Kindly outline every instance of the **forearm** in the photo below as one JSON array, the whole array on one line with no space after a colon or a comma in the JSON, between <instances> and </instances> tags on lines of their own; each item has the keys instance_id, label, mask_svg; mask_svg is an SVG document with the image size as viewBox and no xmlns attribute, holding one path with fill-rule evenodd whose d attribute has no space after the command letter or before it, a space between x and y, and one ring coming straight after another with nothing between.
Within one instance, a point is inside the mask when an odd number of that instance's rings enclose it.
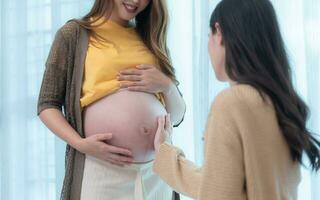
<instances>
[{"instance_id":1,"label":"forearm","mask_svg":"<svg viewBox=\"0 0 320 200\"><path fill-rule=\"evenodd\" d=\"M43 110L40 114L39 117L41 120L46 126L48 128L57 136L63 140L71 146L76 149L79 149L79 144L82 138L80 136L71 126L64 117L61 111L60 111L56 109L45 109L47 110Z\"/></svg>"},{"instance_id":2,"label":"forearm","mask_svg":"<svg viewBox=\"0 0 320 200\"><path fill-rule=\"evenodd\" d=\"M167 143L163 143L160 147L159 151L157 153L153 168L156 174L157 174L168 184L172 187L178 192L196 199L197 197L201 179L201 168L198 167L191 162L184 158L183 153L177 148Z\"/></svg>"},{"instance_id":3,"label":"forearm","mask_svg":"<svg viewBox=\"0 0 320 200\"><path fill-rule=\"evenodd\" d=\"M170 112L170 117L173 125L175 125L179 124L182 120L184 116L186 109L185 101L179 92L177 86L173 83L171 83L168 87L166 91L163 92L164 96L164 99L166 103L166 109L169 114Z\"/></svg>"}]
</instances>

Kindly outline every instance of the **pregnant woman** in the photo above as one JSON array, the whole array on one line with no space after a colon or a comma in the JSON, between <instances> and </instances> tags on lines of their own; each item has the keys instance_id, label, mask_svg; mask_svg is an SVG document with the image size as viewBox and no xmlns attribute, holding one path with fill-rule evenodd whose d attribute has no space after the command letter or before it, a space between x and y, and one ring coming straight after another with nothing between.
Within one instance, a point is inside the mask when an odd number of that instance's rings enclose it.
<instances>
[{"instance_id":1,"label":"pregnant woman","mask_svg":"<svg viewBox=\"0 0 320 200\"><path fill-rule=\"evenodd\" d=\"M152 172L152 165L155 154L153 142L157 128L157 117L170 113L174 124L179 125L183 119L185 108L185 104L178 89L173 67L170 62L166 43L167 21L167 10L164 0L96 0L90 12L80 20L71 20L58 31L54 41L47 61L38 103L38 114L46 126L55 134L67 142L66 159L66 171L61 200L153 200L158 199L162 200L173 199L178 196L173 194L172 190Z\"/></svg>"},{"instance_id":2,"label":"pregnant woman","mask_svg":"<svg viewBox=\"0 0 320 200\"><path fill-rule=\"evenodd\" d=\"M210 24L211 32L209 40L209 52L217 79L221 81L227 81L231 86L216 97L209 114L205 134L205 156L203 166L199 168L185 158L181 150L171 145L169 135L171 130L169 117L165 131L164 118L160 118L158 135L156 135L155 146L158 152L154 164L154 170L168 183L178 191L198 200L297 200L297 196L303 153L309 158L311 168L315 171L320 170L320 143L313 134L309 132L306 126L308 114L308 108L295 91L290 76L290 68L273 6L269 0L222 0L218 5L212 15Z\"/></svg>"}]
</instances>

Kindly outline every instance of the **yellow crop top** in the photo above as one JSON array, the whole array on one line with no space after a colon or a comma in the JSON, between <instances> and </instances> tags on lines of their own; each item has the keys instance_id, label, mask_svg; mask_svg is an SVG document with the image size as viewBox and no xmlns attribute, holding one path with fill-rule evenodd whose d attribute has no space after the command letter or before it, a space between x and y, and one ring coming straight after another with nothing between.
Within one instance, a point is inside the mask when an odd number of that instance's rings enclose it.
<instances>
[{"instance_id":1,"label":"yellow crop top","mask_svg":"<svg viewBox=\"0 0 320 200\"><path fill-rule=\"evenodd\" d=\"M83 108L100 99L105 96L110 94L120 89L120 83L117 79L117 74L122 70L135 67L140 64L148 64L158 66L158 62L157 59L145 45L134 27L124 27L110 20L97 27L93 30L108 41L98 41L90 35L89 44L86 57L82 90L82 94L80 99L81 107ZM160 102L164 104L163 94L155 94L160 101ZM101 20L96 23L101 23Z\"/></svg>"}]
</instances>

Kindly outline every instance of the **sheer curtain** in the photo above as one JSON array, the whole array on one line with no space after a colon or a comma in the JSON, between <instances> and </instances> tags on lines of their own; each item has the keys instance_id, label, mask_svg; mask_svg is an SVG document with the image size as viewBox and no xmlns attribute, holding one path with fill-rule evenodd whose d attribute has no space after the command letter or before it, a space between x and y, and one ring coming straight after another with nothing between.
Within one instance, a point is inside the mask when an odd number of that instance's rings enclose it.
<instances>
[{"instance_id":1,"label":"sheer curtain","mask_svg":"<svg viewBox=\"0 0 320 200\"><path fill-rule=\"evenodd\" d=\"M1 27L1 33L0 89L0 134L1 138L0 155L1 170L0 195L0 200L54 200L59 198L64 171L64 144L45 128L36 116L36 103L44 69L44 64L56 30L70 18L77 17L87 11L90 6L91 2L87 0L9 0L11 1L0 1Z\"/></svg>"},{"instance_id":2,"label":"sheer curtain","mask_svg":"<svg viewBox=\"0 0 320 200\"><path fill-rule=\"evenodd\" d=\"M36 116L36 103L44 68L44 65L55 31L69 19L81 16L90 9L93 0L12 0L0 2L0 137L0 200L54 200L59 198L64 171L64 144L45 128ZM207 52L207 42L209 15L218 1L178 0L168 1L171 17L169 35L169 45L173 62L177 70L177 74L187 105L187 111L184 123L179 128L175 129L174 142L184 150L188 158L201 165L202 161L203 149L202 135L210 105L216 94L228 86L215 80ZM281 0L272 0L277 11L294 70L294 78L297 89L310 106L312 113L309 123L310 130L320 133L320 93L319 89L320 83L320 36L320 2L316 0ZM319 200L320 178L303 169L303 178L300 188L300 200Z\"/></svg>"}]
</instances>

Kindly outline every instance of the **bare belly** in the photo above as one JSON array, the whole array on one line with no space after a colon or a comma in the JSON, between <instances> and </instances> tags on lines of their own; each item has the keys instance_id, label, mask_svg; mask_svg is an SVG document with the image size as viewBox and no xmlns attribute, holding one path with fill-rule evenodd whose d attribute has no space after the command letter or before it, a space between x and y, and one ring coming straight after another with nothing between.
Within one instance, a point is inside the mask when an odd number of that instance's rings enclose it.
<instances>
[{"instance_id":1,"label":"bare belly","mask_svg":"<svg viewBox=\"0 0 320 200\"><path fill-rule=\"evenodd\" d=\"M125 90L121 90L113 94L107 96L85 108L83 113L84 125L84 129L86 137L96 134L105 133L113 133L113 138L106 143L119 147L125 148L131 150L134 158L134 162L146 162L154 159L154 139L157 128L157 118L166 114L166 111L164 107L154 95L141 92L134 92Z\"/></svg>"}]
</instances>

